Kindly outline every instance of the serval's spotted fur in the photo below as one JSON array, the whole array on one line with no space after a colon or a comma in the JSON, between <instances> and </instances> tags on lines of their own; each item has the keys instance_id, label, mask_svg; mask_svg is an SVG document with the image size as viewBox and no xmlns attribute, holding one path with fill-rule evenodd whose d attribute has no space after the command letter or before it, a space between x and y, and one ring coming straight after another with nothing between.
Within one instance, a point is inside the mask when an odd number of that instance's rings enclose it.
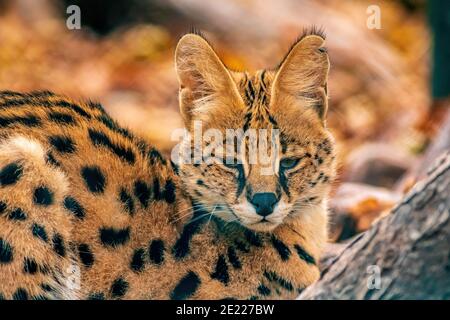
<instances>
[{"instance_id":1,"label":"serval's spotted fur","mask_svg":"<svg viewBox=\"0 0 450 320\"><path fill-rule=\"evenodd\" d=\"M327 103L326 84L329 64L322 34L307 34L296 42L277 70L263 70L253 74L228 71L205 40L198 34L188 34L181 39L176 49L176 67L180 83L180 108L187 128L191 129L195 120L201 120L205 129L280 129L280 137L274 175L262 175L258 164L249 164L244 157L238 165L210 164L175 165L147 143L119 125L107 115L100 105L89 102L77 102L50 92L19 93L6 91L0 93L0 299L51 299L72 298L105 299L247 299L292 298L319 277L317 262L327 238L326 202L328 190L334 175L333 141L325 126ZM276 201L272 213L266 212L264 220L256 211L258 204L252 204L255 194L272 194Z\"/></svg>"}]
</instances>

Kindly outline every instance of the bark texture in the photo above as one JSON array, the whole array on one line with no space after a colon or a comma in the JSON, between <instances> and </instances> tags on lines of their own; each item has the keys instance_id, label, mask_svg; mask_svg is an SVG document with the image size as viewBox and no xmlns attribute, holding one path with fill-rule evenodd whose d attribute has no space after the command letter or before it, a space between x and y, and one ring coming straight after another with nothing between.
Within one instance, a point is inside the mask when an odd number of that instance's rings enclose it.
<instances>
[{"instance_id":1,"label":"bark texture","mask_svg":"<svg viewBox=\"0 0 450 320\"><path fill-rule=\"evenodd\" d=\"M432 165L425 179L419 182L392 211L392 213L379 221L368 230L355 238L326 266L319 281L305 290L298 299L450 299L450 153L448 152ZM374 288L377 267L380 272L380 289Z\"/></svg>"}]
</instances>

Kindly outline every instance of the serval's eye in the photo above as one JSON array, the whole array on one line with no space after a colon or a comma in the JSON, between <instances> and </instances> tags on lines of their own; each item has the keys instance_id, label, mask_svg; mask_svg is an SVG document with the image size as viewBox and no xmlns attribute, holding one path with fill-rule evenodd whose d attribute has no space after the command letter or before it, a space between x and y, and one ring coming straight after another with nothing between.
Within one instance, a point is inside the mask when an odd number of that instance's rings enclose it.
<instances>
[{"instance_id":1,"label":"serval's eye","mask_svg":"<svg viewBox=\"0 0 450 320\"><path fill-rule=\"evenodd\" d=\"M285 158L280 161L280 168L285 169L291 169L293 168L299 163L300 159L296 158Z\"/></svg>"}]
</instances>

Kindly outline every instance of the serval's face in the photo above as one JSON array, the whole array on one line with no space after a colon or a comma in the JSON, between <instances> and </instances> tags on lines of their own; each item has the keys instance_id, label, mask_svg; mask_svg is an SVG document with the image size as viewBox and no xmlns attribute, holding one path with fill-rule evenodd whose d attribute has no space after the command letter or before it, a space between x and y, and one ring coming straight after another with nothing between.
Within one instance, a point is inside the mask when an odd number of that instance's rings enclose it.
<instances>
[{"instance_id":1,"label":"serval's face","mask_svg":"<svg viewBox=\"0 0 450 320\"><path fill-rule=\"evenodd\" d=\"M253 74L229 71L202 37L189 33L180 40L176 53L176 63L180 86L180 107L186 125L193 139L185 143L193 159L191 164L181 164L181 176L186 189L194 200L213 215L227 222L237 222L255 231L270 231L292 218L314 219L314 213L318 207L324 207L330 184L334 176L334 162L333 139L325 127L325 118L327 106L326 84L329 67L328 55L322 46L325 39L318 35L307 35L296 43L276 71L260 70Z\"/></svg>"}]
</instances>

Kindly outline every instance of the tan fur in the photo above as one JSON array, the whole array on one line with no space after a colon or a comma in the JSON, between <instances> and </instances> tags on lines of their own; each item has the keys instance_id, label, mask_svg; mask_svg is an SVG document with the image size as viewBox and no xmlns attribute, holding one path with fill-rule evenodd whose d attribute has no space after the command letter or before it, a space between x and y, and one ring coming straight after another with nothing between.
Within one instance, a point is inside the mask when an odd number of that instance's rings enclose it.
<instances>
[{"instance_id":1,"label":"tan fur","mask_svg":"<svg viewBox=\"0 0 450 320\"><path fill-rule=\"evenodd\" d=\"M180 165L179 176L175 166L139 138L116 125L99 106L88 102L80 103L46 92L23 94L8 92L0 93L0 181L11 181L7 166L15 163L24 171L14 182L0 186L0 200L7 206L0 214L0 238L12 248L12 258L3 250L0 263L0 296L8 299L24 297L15 293L21 287L30 298L180 299L269 299L292 298L319 277L317 262L327 238L327 222L326 205L329 186L334 176L333 139L325 127L326 99L326 81L329 65L321 36L306 36L295 45L277 71L259 71L253 74L229 71L202 37L191 33L181 39L176 49L176 68L180 82L180 109L187 128L192 130L193 121L202 120L206 128L228 129L251 128L279 129L281 133L276 166L286 157L301 158L298 165L285 174L289 176L283 186L278 172L270 176L260 175L259 164L242 163L245 184L240 195L237 170L220 164ZM255 222L258 217L245 199L256 192L278 192L284 207L270 223ZM38 205L32 196L38 186L44 186L54 195L50 204ZM105 179L95 180L94 192L82 172L87 167L97 167ZM48 265L49 272L26 273L23 269L24 258L34 259L39 267ZM33 235L29 226L36 222L44 227L48 236L47 243ZM64 240L66 253L63 258L58 254L52 239L57 232ZM83 217L79 217L67 207L67 196L83 207ZM28 215L23 221L11 219L8 215L17 206ZM74 144L59 146L52 139L57 136L69 137ZM78 280L69 270L80 269L80 288L72 284ZM115 235L101 233L102 228L115 228ZM52 285L52 291L42 290L43 282Z\"/></svg>"}]
</instances>

